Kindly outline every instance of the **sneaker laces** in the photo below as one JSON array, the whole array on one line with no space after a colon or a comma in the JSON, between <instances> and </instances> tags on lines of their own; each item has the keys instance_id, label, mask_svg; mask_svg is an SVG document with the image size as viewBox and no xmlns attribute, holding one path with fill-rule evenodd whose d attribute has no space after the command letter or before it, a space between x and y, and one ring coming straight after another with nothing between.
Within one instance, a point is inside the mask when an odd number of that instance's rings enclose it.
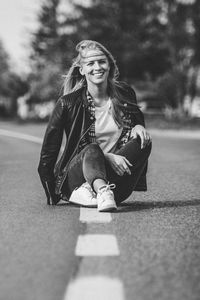
<instances>
[{"instance_id":1,"label":"sneaker laces","mask_svg":"<svg viewBox=\"0 0 200 300\"><path fill-rule=\"evenodd\" d=\"M101 186L98 190L98 194L101 195L102 195L102 193L110 191L109 192L111 192L111 190L115 188L117 186L113 183L111 184L109 184Z\"/></svg>"}]
</instances>

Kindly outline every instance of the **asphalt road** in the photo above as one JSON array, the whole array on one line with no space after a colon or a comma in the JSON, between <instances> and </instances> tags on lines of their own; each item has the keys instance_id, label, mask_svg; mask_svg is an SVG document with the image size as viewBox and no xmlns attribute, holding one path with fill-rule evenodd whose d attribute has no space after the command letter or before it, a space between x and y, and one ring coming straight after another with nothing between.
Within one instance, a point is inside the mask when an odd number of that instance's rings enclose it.
<instances>
[{"instance_id":1,"label":"asphalt road","mask_svg":"<svg viewBox=\"0 0 200 300\"><path fill-rule=\"evenodd\" d=\"M111 214L112 220L108 223L86 223L80 222L80 208L66 204L55 207L47 207L45 200L44 193L37 174L37 167L39 156L40 144L11 137L0 135L0 270L0 300L61 300L66 299L66 291L69 284L78 278L94 278L98 276L119 281L123 289L120 300L199 300L200 290L200 188L199 180L200 176L200 139L164 136L157 134L153 137L153 149L149 165L148 182L148 193L134 193L116 212ZM76 256L75 251L78 237L90 234L109 234L115 237L118 244L119 254L107 256ZM40 137L44 134L44 126L30 124L25 126L2 123L0 127L12 131L22 132ZM90 299L116 300L116 297L100 298L97 294ZM72 296L70 300L78 299Z\"/></svg>"}]
</instances>

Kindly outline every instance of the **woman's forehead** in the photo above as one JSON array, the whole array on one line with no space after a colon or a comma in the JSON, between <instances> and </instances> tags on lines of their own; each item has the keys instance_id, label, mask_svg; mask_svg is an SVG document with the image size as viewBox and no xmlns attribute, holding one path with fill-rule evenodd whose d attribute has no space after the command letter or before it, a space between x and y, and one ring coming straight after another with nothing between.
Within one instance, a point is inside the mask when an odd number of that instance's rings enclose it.
<instances>
[{"instance_id":1,"label":"woman's forehead","mask_svg":"<svg viewBox=\"0 0 200 300\"><path fill-rule=\"evenodd\" d=\"M82 56L82 60L83 62L87 62L93 60L105 59L107 58L105 54L102 51L98 50L86 50L84 54Z\"/></svg>"}]
</instances>

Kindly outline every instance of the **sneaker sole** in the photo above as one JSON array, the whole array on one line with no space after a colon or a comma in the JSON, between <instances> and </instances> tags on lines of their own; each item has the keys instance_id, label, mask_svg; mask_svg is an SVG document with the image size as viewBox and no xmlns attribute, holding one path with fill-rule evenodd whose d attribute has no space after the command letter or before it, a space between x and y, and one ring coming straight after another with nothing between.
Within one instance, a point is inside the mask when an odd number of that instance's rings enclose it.
<instances>
[{"instance_id":1,"label":"sneaker sole","mask_svg":"<svg viewBox=\"0 0 200 300\"><path fill-rule=\"evenodd\" d=\"M79 202L69 200L69 203L72 203L78 206L92 208L97 208L97 204L85 205L87 204L77 203Z\"/></svg>"},{"instance_id":2,"label":"sneaker sole","mask_svg":"<svg viewBox=\"0 0 200 300\"><path fill-rule=\"evenodd\" d=\"M103 208L98 209L99 212L105 212L116 211L117 209L117 207L109 205L110 206L107 206Z\"/></svg>"}]
</instances>

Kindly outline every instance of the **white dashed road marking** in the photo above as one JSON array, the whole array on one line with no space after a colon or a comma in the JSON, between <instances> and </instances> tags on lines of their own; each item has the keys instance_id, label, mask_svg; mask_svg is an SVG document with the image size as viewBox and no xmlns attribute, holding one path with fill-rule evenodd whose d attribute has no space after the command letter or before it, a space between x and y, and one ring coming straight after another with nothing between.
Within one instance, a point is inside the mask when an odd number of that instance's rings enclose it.
<instances>
[{"instance_id":1,"label":"white dashed road marking","mask_svg":"<svg viewBox=\"0 0 200 300\"><path fill-rule=\"evenodd\" d=\"M124 299L124 295L123 286L120 280L119 279L111 278L104 276L93 276L89 277L85 277L76 279L70 283L66 291L66 294L63 300L113 300L111 299L118 300L122 300Z\"/></svg>"},{"instance_id":2,"label":"white dashed road marking","mask_svg":"<svg viewBox=\"0 0 200 300\"><path fill-rule=\"evenodd\" d=\"M80 235L78 238L76 246L75 253L78 256L117 256L120 254L116 237L114 235L108 234L87 234L85 235Z\"/></svg>"},{"instance_id":3,"label":"white dashed road marking","mask_svg":"<svg viewBox=\"0 0 200 300\"><path fill-rule=\"evenodd\" d=\"M110 223L112 220L111 213L100 213L94 208L87 208L81 207L80 210L80 222L85 223Z\"/></svg>"},{"instance_id":4,"label":"white dashed road marking","mask_svg":"<svg viewBox=\"0 0 200 300\"><path fill-rule=\"evenodd\" d=\"M77 278L68 285L64 299L65 300L108 300L112 299L119 300L125 300L122 282L118 279L95 275L90 277ZM79 235L76 246L75 253L78 256L86 257L89 256L117 256L120 254L116 237L114 235L104 234L89 234L85 235ZM80 221L83 223L110 223L112 219L110 213L100 213L95 209L80 208ZM37 137L30 135L12 131L0 129L0 135L4 136L11 137L36 143L41 145L44 139Z\"/></svg>"}]
</instances>

